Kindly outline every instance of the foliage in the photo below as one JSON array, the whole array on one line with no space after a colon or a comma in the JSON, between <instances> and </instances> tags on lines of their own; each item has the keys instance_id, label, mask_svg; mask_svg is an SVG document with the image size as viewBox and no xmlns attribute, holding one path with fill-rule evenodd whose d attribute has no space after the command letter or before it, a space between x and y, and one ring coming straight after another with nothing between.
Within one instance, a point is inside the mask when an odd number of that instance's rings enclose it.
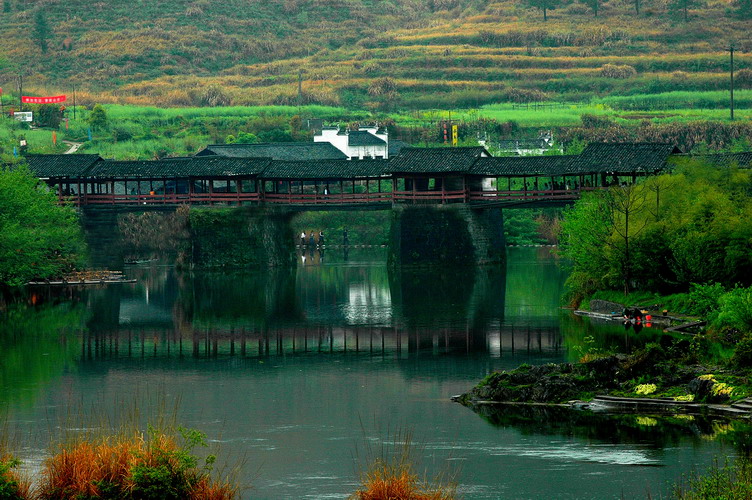
<instances>
[{"instance_id":1,"label":"foliage","mask_svg":"<svg viewBox=\"0 0 752 500\"><path fill-rule=\"evenodd\" d=\"M101 104L96 104L93 108L88 118L88 124L90 125L91 129L97 131L106 129L108 125L108 120L106 111Z\"/></svg>"},{"instance_id":2,"label":"foliage","mask_svg":"<svg viewBox=\"0 0 752 500\"><path fill-rule=\"evenodd\" d=\"M83 236L74 210L70 207L58 205L56 196L23 166L13 166L0 168L0 283L13 286L22 285L32 279L42 279L59 277L81 265L84 249Z\"/></svg>"},{"instance_id":3,"label":"foliage","mask_svg":"<svg viewBox=\"0 0 752 500\"><path fill-rule=\"evenodd\" d=\"M51 30L47 21L44 8L39 7L37 10L34 17L34 25L33 36L43 54L47 53L48 47L48 40L51 34Z\"/></svg>"},{"instance_id":4,"label":"foliage","mask_svg":"<svg viewBox=\"0 0 752 500\"><path fill-rule=\"evenodd\" d=\"M741 500L752 497L752 465L747 457L741 456L732 465L728 461L721 467L716 461L703 476L695 471L682 482L674 485L673 492L674 497L681 500L708 500L712 499Z\"/></svg>"},{"instance_id":5,"label":"foliage","mask_svg":"<svg viewBox=\"0 0 752 500\"><path fill-rule=\"evenodd\" d=\"M752 230L745 222L752 214L752 203L748 195L751 172L692 163L679 168L673 175L655 177L630 187L613 187L606 191L585 196L571 208L566 210L561 233L561 254L573 262L573 271L569 279L569 285L574 295L581 297L597 289L632 288L662 292L673 291L687 291L694 282L688 307L697 313L710 310L714 300L724 300L720 295L723 287L732 287L737 284L749 285L752 280L752 255L748 243L752 237ZM741 290L725 298L729 311L721 316L728 327L744 320L734 313L745 299Z\"/></svg>"},{"instance_id":6,"label":"foliage","mask_svg":"<svg viewBox=\"0 0 752 500\"><path fill-rule=\"evenodd\" d=\"M204 459L204 464L199 467L199 459L192 454L195 446L205 446L205 435L195 430L179 429L184 445L178 445L175 437L150 427L148 439L139 433L131 437L117 437L107 438L94 442L84 441L63 447L58 453L46 461L43 471L39 494L41 499L76 498L130 499L203 499L207 498L226 499L236 498L237 489L229 484L214 482L210 476L215 457L211 454Z\"/></svg>"},{"instance_id":7,"label":"foliage","mask_svg":"<svg viewBox=\"0 0 752 500\"><path fill-rule=\"evenodd\" d=\"M21 479L14 469L19 466L21 462L7 455L0 457L0 499L7 500L25 500L31 498L30 493L30 486L28 482Z\"/></svg>"}]
</instances>

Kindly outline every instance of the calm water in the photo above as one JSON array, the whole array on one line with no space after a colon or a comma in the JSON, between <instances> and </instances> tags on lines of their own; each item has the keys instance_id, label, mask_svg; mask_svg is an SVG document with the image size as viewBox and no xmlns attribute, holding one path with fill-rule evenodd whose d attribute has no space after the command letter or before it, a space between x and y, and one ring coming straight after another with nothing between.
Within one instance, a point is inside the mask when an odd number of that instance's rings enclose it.
<instances>
[{"instance_id":1,"label":"calm water","mask_svg":"<svg viewBox=\"0 0 752 500\"><path fill-rule=\"evenodd\" d=\"M644 498L668 493L669 485L694 466L705 467L715 456L735 453L730 443L741 431L735 423L641 416L610 417L576 412L533 409L476 412L449 401L449 396L464 392L492 370L575 359L576 348L590 335L600 347L631 347L656 339L660 333L646 329L637 334L614 325L593 325L558 308L565 276L546 249L510 249L506 269L461 269L443 272L389 273L379 252L310 254L296 271L267 273L181 273L162 265L125 269L138 283L72 292L65 299L43 291L6 306L0 318L0 401L6 409L15 447L32 473L47 452L49 439L81 423L81 415L105 413L113 420L131 417L138 406L140 419L154 418L165 405L184 425L204 430L227 463L242 466L241 480L250 485L243 498L346 498L357 486L358 465L371 452L399 447L399 433L410 432L422 471L456 473L464 498Z\"/></svg>"}]
</instances>

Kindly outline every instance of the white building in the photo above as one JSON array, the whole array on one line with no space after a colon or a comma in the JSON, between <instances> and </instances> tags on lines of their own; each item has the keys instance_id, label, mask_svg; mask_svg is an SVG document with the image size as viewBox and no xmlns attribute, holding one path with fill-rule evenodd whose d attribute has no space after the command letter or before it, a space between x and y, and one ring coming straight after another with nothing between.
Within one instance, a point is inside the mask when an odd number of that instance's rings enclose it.
<instances>
[{"instance_id":1,"label":"white building","mask_svg":"<svg viewBox=\"0 0 752 500\"><path fill-rule=\"evenodd\" d=\"M386 130L375 126L368 126L352 131L342 131L337 127L325 127L318 133L314 136L314 142L328 142L348 156L349 159L388 159L389 155L389 151L388 134Z\"/></svg>"}]
</instances>

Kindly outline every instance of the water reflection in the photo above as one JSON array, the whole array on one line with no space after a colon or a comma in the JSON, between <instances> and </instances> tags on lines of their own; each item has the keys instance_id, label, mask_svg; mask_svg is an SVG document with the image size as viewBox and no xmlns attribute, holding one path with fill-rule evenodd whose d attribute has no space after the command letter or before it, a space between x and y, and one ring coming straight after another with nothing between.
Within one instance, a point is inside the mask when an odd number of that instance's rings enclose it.
<instances>
[{"instance_id":1,"label":"water reflection","mask_svg":"<svg viewBox=\"0 0 752 500\"><path fill-rule=\"evenodd\" d=\"M332 250L331 261L324 264L317 250L307 265L294 269L271 269L263 273L235 272L183 272L167 266L134 267L127 269L128 276L137 279L137 284L80 291L89 316L83 336L82 352L88 358L120 356L269 356L315 352L387 353L397 355L464 353L502 357L520 352L553 360L566 358L572 346L580 345L598 329L598 347L631 347L653 339L657 333L633 334L616 325L598 326L559 310L558 299L565 275L550 257L537 255L543 250L527 250L511 255L509 267L456 268L437 270L389 270L382 261L357 261L368 253L346 255Z\"/></svg>"}]
</instances>

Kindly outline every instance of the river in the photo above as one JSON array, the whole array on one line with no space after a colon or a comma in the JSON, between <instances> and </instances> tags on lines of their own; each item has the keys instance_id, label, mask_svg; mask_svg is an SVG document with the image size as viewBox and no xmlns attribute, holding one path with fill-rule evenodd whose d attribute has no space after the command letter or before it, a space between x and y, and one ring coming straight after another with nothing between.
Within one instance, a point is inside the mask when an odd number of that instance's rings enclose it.
<instances>
[{"instance_id":1,"label":"river","mask_svg":"<svg viewBox=\"0 0 752 500\"><path fill-rule=\"evenodd\" d=\"M604 348L625 349L658 339L660 332L647 328L637 333L617 325L597 325L559 308L565 274L547 248L510 248L505 269L477 268L389 273L382 252L350 250L305 255L296 271L191 273L153 263L124 269L138 283L79 290L63 294L40 290L6 304L0 320L1 374L0 405L5 411L10 444L33 475L59 435L130 418L144 422L168 414L185 426L202 430L226 467L237 467L245 499L345 498L357 488L359 469L375 454L401 448L408 436L419 472L454 475L463 498L643 498L669 494L671 485L695 467L705 468L715 456L733 455L734 423L673 417L588 415L581 412L528 409L478 413L450 401L450 396L464 392L493 370L576 359L584 342Z\"/></svg>"}]
</instances>

